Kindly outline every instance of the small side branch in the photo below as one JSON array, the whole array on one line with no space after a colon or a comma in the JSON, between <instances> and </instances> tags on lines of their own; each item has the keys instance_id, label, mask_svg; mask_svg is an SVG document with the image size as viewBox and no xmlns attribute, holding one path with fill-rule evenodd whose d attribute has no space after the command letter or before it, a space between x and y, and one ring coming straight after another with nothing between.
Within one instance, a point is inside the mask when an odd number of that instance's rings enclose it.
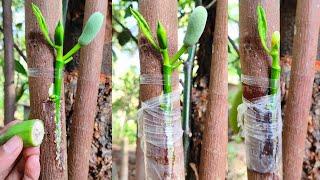
<instances>
[{"instance_id":1,"label":"small side branch","mask_svg":"<svg viewBox=\"0 0 320 180\"><path fill-rule=\"evenodd\" d=\"M121 20L118 20L113 14L112 17L115 21L115 22L119 24L123 29L128 31L130 36L134 41L137 45L138 42L138 39L134 36L128 28L119 21Z\"/></svg>"},{"instance_id":2,"label":"small side branch","mask_svg":"<svg viewBox=\"0 0 320 180\"><path fill-rule=\"evenodd\" d=\"M27 62L27 58L23 52L16 43L14 43L14 47L20 56ZM4 31L3 27L0 26L0 30L3 34L4 32Z\"/></svg>"}]
</instances>

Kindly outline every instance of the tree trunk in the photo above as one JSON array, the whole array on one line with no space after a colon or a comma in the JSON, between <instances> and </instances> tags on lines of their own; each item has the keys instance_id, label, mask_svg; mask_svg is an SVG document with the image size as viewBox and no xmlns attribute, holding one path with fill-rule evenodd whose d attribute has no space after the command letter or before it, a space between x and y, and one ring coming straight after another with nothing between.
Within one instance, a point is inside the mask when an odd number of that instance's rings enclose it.
<instances>
[{"instance_id":1,"label":"tree trunk","mask_svg":"<svg viewBox=\"0 0 320 180\"><path fill-rule=\"evenodd\" d=\"M15 92L14 75L15 69L14 65L15 63L13 55L13 50L14 42L13 38L12 19L12 9L11 11L12 0L2 0L3 12L3 18L4 40L4 75L5 79L4 86L4 124L6 124L13 120L14 120L15 106Z\"/></svg>"},{"instance_id":2,"label":"tree trunk","mask_svg":"<svg viewBox=\"0 0 320 180\"><path fill-rule=\"evenodd\" d=\"M305 139L307 131L308 118L311 102L312 89L314 77L314 67L317 50L317 44L320 22L319 15L320 17L320 1L316 0L310 0L308 1L298 1L297 5L296 20L296 34L294 38L293 53L293 61L291 73L288 99L285 111L286 116L284 122L283 145L284 179L299 179L301 178Z\"/></svg>"},{"instance_id":3,"label":"tree trunk","mask_svg":"<svg viewBox=\"0 0 320 180\"><path fill-rule=\"evenodd\" d=\"M96 38L87 46L82 49L80 53L79 76L78 85L76 95L73 117L72 118L70 140L70 149L68 154L69 162L68 160L69 170L69 179L87 179L89 170L89 162L92 138L94 127L94 119L96 114L96 110L98 91L99 81L103 52L105 29L102 29L98 34ZM98 11L106 15L108 4L108 0L101 0L99 1L86 2L84 19L87 20L92 13ZM105 22L103 27L105 27Z\"/></svg>"},{"instance_id":4,"label":"tree trunk","mask_svg":"<svg viewBox=\"0 0 320 180\"><path fill-rule=\"evenodd\" d=\"M208 9L208 16L205 29L199 41L199 47L197 51L197 63L199 66L196 77L194 77L193 84L192 97L191 95L192 101L191 105L192 107L192 113L191 127L192 135L190 145L190 152L188 168L187 175L187 179L196 179L198 172L194 172L199 170L200 162L203 128L204 130L205 114L208 100L208 89L210 77L212 53L213 35L215 26L216 16L216 3ZM197 4L205 6L212 2L212 0L203 0ZM196 170L189 165L196 165Z\"/></svg>"},{"instance_id":5,"label":"tree trunk","mask_svg":"<svg viewBox=\"0 0 320 180\"><path fill-rule=\"evenodd\" d=\"M261 4L265 8L268 24L268 42L270 42L270 38L273 32L279 29L280 6L280 2L276 0L263 1L261 0L240 0L240 23L240 57L242 72L242 74L260 78L269 78L269 73L270 59L263 48L258 34L257 27L257 15L256 11L257 5ZM267 88L255 87L243 84L243 96L248 100L252 100L255 98L261 97L267 95ZM279 178L276 173L260 173L250 169L248 169L248 179L277 179Z\"/></svg>"},{"instance_id":6,"label":"tree trunk","mask_svg":"<svg viewBox=\"0 0 320 180\"><path fill-rule=\"evenodd\" d=\"M287 55L292 55L293 39L294 35L295 21L296 8L297 0L281 0L280 15L280 27L281 41L280 48L281 46L280 53L281 57L283 57Z\"/></svg>"},{"instance_id":7,"label":"tree trunk","mask_svg":"<svg viewBox=\"0 0 320 180\"><path fill-rule=\"evenodd\" d=\"M25 5L26 13L26 41L28 60L28 67L34 69L39 72L36 74L30 74L29 80L30 94L30 106L31 108L30 119L42 119L45 124L46 132L44 140L41 146L41 154L40 158L41 166L41 172L40 179L53 180L61 179L62 180L67 179L66 140L65 128L64 101L64 97L62 97L61 110L62 142L60 148L56 146L54 136L55 124L53 120L55 112L54 105L49 99L49 93L48 95L49 88L53 82L53 75L54 71L53 66L55 59L53 50L47 43L39 29L36 19L31 10L31 3L36 4L41 9L48 26L51 37L52 37L57 23L60 19L62 14L61 9L62 9L61 2L53 0L49 0L45 1L41 0L27 0Z\"/></svg>"},{"instance_id":8,"label":"tree trunk","mask_svg":"<svg viewBox=\"0 0 320 180\"><path fill-rule=\"evenodd\" d=\"M203 142L201 150L200 179L208 180L211 179L224 179L227 171L227 149L228 135L227 131L228 127L228 99L227 101L228 93L228 48L228 0L218 0L216 14L217 12L215 29L214 34L213 44L214 49L211 64L211 68L208 106L207 110L204 133L203 136ZM220 165L216 165L218 161Z\"/></svg>"},{"instance_id":9,"label":"tree trunk","mask_svg":"<svg viewBox=\"0 0 320 180\"><path fill-rule=\"evenodd\" d=\"M169 47L169 54L172 56L175 51L176 53L178 42L177 29L178 29L177 6L177 1L167 0L160 1L146 0L140 0L139 3L140 10L143 15L146 19L154 33L155 31L156 33L157 21L161 21L167 30L168 35ZM162 59L159 53L152 48L145 38L139 38L140 61L141 75L157 75L157 76L162 74ZM163 89L163 85L147 84L141 84L140 87L140 101L143 102L157 96L161 96ZM183 152L183 148L175 150L175 161L173 167L173 173L174 179L184 179ZM145 163L149 160L147 159L155 160L153 156L159 156L160 153L166 156L167 152L166 148L157 147L151 144L146 144L144 149L152 153L146 160L145 158ZM174 72L173 77L173 91L177 90L178 86L178 76L177 72ZM160 165L163 165L167 163L166 157L162 157L156 162ZM151 168L146 168L146 177L151 178L153 177L148 176L148 173L153 173ZM179 103L174 105L176 108L180 106ZM139 163L143 163L140 161L136 163L138 169ZM138 174L138 177L141 177L141 174ZM182 147L182 138L181 140L181 145ZM139 139L138 143L142 141ZM155 149L157 152L156 154Z\"/></svg>"}]
</instances>

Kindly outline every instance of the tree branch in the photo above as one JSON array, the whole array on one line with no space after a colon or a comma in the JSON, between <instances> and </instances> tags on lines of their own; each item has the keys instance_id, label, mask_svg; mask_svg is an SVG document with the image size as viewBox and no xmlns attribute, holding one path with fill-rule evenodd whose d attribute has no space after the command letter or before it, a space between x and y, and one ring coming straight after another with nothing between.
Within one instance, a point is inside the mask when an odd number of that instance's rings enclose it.
<instances>
[{"instance_id":1,"label":"tree branch","mask_svg":"<svg viewBox=\"0 0 320 180\"><path fill-rule=\"evenodd\" d=\"M22 58L26 61L24 62L27 62L27 58L24 54L23 52L16 43L14 43L14 47ZM2 26L0 26L0 30L3 34L4 32L4 30Z\"/></svg>"},{"instance_id":2,"label":"tree branch","mask_svg":"<svg viewBox=\"0 0 320 180\"><path fill-rule=\"evenodd\" d=\"M204 7L207 9L209 9L215 4L216 0L212 0L209 4Z\"/></svg>"},{"instance_id":3,"label":"tree branch","mask_svg":"<svg viewBox=\"0 0 320 180\"><path fill-rule=\"evenodd\" d=\"M113 15L112 14L112 18L116 21L115 22L119 24L123 29L128 31L130 36L134 41L137 45L138 41L138 39L131 33L130 29L129 29L124 25Z\"/></svg>"},{"instance_id":4,"label":"tree branch","mask_svg":"<svg viewBox=\"0 0 320 180\"><path fill-rule=\"evenodd\" d=\"M228 38L228 39L232 46L234 48L240 58L240 53L238 48L235 43L230 37L229 35Z\"/></svg>"}]
</instances>

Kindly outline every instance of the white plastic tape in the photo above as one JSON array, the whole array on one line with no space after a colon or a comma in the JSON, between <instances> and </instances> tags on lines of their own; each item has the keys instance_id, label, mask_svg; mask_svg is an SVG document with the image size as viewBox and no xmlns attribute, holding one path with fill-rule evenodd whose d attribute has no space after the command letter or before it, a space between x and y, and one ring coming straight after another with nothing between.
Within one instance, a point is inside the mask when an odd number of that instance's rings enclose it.
<instances>
[{"instance_id":1,"label":"white plastic tape","mask_svg":"<svg viewBox=\"0 0 320 180\"><path fill-rule=\"evenodd\" d=\"M282 128L281 105L280 89L275 95L268 95L254 99L250 101L243 97L243 103L238 106L238 123L242 130L242 134L245 138L246 150L247 168L262 173L267 173L279 171L282 154ZM253 77L242 75L241 79L244 84L256 87L264 87L271 83L279 84L279 81L269 80L262 78Z\"/></svg>"}]
</instances>

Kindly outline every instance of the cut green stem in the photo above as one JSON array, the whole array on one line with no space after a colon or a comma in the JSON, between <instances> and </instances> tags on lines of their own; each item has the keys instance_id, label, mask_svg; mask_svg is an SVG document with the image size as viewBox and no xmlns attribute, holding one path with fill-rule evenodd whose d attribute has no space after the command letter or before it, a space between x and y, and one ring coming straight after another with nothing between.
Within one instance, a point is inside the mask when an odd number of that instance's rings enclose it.
<instances>
[{"instance_id":1,"label":"cut green stem","mask_svg":"<svg viewBox=\"0 0 320 180\"><path fill-rule=\"evenodd\" d=\"M63 62L64 61L68 60L71 56L78 52L79 50L82 46L78 43L69 51L69 52L62 57Z\"/></svg>"},{"instance_id":2,"label":"cut green stem","mask_svg":"<svg viewBox=\"0 0 320 180\"><path fill-rule=\"evenodd\" d=\"M39 146L42 142L44 135L44 126L43 121L35 119L36 120L26 120L20 123L12 125L12 126L8 128L4 134L0 135L0 145L4 144L6 142L10 139L15 136L19 136L22 139L24 148L25 147L35 147Z\"/></svg>"},{"instance_id":3,"label":"cut green stem","mask_svg":"<svg viewBox=\"0 0 320 180\"><path fill-rule=\"evenodd\" d=\"M188 46L184 45L179 49L179 50L170 60L171 64L174 64L178 61L182 54L183 54L188 50Z\"/></svg>"}]
</instances>

